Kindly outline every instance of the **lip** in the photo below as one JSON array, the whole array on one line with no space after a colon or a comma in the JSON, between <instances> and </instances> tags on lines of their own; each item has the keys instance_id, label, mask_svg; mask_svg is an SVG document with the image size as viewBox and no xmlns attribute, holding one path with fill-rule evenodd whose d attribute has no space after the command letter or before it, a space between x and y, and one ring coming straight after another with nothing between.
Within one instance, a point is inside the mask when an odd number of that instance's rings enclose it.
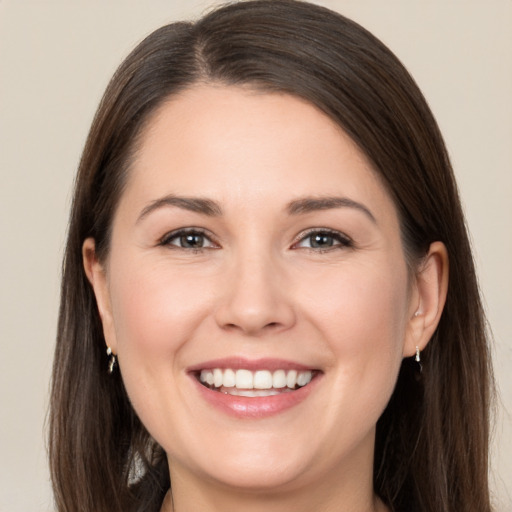
<instances>
[{"instance_id":1,"label":"lip","mask_svg":"<svg viewBox=\"0 0 512 512\"><path fill-rule=\"evenodd\" d=\"M186 369L190 373L194 373L203 370L211 370L216 368L225 369L231 368L235 370L240 369L246 369L251 371L264 370L275 371L280 369L287 370L305 371L309 370L313 371L318 369L298 363L287 360L270 358L248 359L241 357L232 357L206 361Z\"/></svg>"},{"instance_id":2,"label":"lip","mask_svg":"<svg viewBox=\"0 0 512 512\"><path fill-rule=\"evenodd\" d=\"M208 361L188 368L188 373L202 399L215 409L227 415L241 419L257 419L269 417L286 411L302 403L316 388L323 375L317 368L310 367L290 361L275 359L264 359L250 360L235 357ZM315 372L313 379L305 386L293 391L280 393L279 395L260 397L247 397L231 395L210 389L202 384L197 377L197 372L215 368L247 369L252 371L263 370L275 371L279 369L305 371L310 370Z\"/></svg>"}]
</instances>

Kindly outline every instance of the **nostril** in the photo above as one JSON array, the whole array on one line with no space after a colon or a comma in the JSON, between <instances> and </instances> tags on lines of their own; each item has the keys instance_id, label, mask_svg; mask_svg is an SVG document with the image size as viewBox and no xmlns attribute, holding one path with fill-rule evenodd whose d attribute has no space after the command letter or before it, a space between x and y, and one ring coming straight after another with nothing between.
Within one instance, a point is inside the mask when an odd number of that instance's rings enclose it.
<instances>
[{"instance_id":1,"label":"nostril","mask_svg":"<svg viewBox=\"0 0 512 512\"><path fill-rule=\"evenodd\" d=\"M235 323L228 323L222 326L222 329L226 332L242 331L247 334L256 335L271 331L275 331L282 327L282 324L278 322L269 322L261 327L257 326L246 325L238 325Z\"/></svg>"}]
</instances>

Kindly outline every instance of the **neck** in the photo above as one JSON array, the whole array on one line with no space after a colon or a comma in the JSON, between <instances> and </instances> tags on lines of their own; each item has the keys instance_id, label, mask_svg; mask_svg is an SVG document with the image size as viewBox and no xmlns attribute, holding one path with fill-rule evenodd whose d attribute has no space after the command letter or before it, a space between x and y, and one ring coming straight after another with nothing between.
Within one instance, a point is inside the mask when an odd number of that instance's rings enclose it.
<instances>
[{"instance_id":1,"label":"neck","mask_svg":"<svg viewBox=\"0 0 512 512\"><path fill-rule=\"evenodd\" d=\"M237 504L237 500L230 500L232 504L225 509L225 505L217 505L213 507L193 509L202 512L208 510L238 511L243 507L243 509L251 512L256 511L267 510L272 512L293 510L298 512L315 510L315 512L331 512L343 510L343 512L389 512L389 510L378 497L374 496L369 504L356 508L352 505L346 506L329 506L329 508L324 508L320 509L314 504L295 503L294 505L290 504L280 504L269 508L269 499L263 500L255 500L251 497L249 502L241 503ZM173 497L169 489L166 495L160 512L179 512L182 510L188 510L186 505L175 507Z\"/></svg>"},{"instance_id":2,"label":"neck","mask_svg":"<svg viewBox=\"0 0 512 512\"><path fill-rule=\"evenodd\" d=\"M228 505L224 499L222 505L218 503L213 506L203 502L197 506L201 508L194 508L195 511L218 511L229 512L242 510L250 512L260 512L263 510L270 512L288 512L292 510L299 512L309 512L314 509L317 512L356 512L389 512L389 510L377 496L373 496L369 503L359 506L352 504L336 505L332 504L320 509L316 504L312 503L314 500L310 499L307 504L296 499L293 500L293 505L289 500L279 503L267 496L263 499L258 499L253 496L247 497L244 499L238 499L231 494ZM166 495L160 512L180 512L183 510L190 510L186 504L182 503L175 505L173 496L170 489ZM193 500L182 500L187 502Z\"/></svg>"},{"instance_id":3,"label":"neck","mask_svg":"<svg viewBox=\"0 0 512 512\"><path fill-rule=\"evenodd\" d=\"M172 488L167 494L160 512L186 512L192 510L196 512L258 512L262 510L269 512L309 512L313 510L317 512L385 512L389 510L373 492L372 471L368 471L368 466L358 467L350 466L349 470L333 471L328 475L310 482L302 482L298 485L281 487L272 491L234 488L208 480L202 479L180 467L170 464Z\"/></svg>"}]
</instances>

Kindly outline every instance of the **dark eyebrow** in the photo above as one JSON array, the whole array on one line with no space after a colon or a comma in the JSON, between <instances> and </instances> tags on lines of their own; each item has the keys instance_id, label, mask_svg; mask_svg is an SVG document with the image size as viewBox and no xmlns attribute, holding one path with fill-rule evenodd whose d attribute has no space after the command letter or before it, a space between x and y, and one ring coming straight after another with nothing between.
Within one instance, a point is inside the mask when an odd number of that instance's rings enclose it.
<instances>
[{"instance_id":1,"label":"dark eyebrow","mask_svg":"<svg viewBox=\"0 0 512 512\"><path fill-rule=\"evenodd\" d=\"M348 207L356 209L364 213L375 225L377 222L374 216L368 208L362 204L351 199L343 197L331 197L305 197L294 200L289 203L286 208L290 215L296 215L308 213L320 210L323 210Z\"/></svg>"},{"instance_id":2,"label":"dark eyebrow","mask_svg":"<svg viewBox=\"0 0 512 512\"><path fill-rule=\"evenodd\" d=\"M219 204L211 199L192 197L186 197L176 196L171 194L153 201L143 209L137 220L137 223L150 213L157 209L164 207L176 207L208 216L222 216L222 210ZM305 197L291 201L286 208L289 215L297 215L304 214L316 211L346 207L350 208L354 208L364 213L372 222L376 223L376 219L369 209L362 204L348 198L340 197Z\"/></svg>"},{"instance_id":3,"label":"dark eyebrow","mask_svg":"<svg viewBox=\"0 0 512 512\"><path fill-rule=\"evenodd\" d=\"M153 201L143 209L137 220L137 223L153 211L163 207L175 207L202 214L208 216L218 216L222 215L222 210L218 203L209 199L194 197L184 197L176 196L171 194Z\"/></svg>"}]
</instances>

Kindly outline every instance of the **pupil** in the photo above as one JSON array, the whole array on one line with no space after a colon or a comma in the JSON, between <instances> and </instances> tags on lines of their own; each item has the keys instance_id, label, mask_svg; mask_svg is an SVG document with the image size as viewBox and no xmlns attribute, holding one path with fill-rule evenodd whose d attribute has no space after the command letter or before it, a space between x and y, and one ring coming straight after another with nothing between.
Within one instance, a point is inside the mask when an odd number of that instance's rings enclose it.
<instances>
[{"instance_id":1,"label":"pupil","mask_svg":"<svg viewBox=\"0 0 512 512\"><path fill-rule=\"evenodd\" d=\"M195 248L202 247L204 239L203 235L199 234L187 234L180 237L180 242L182 247Z\"/></svg>"},{"instance_id":2,"label":"pupil","mask_svg":"<svg viewBox=\"0 0 512 512\"><path fill-rule=\"evenodd\" d=\"M333 240L331 235L327 234L316 234L311 237L311 246L315 248L325 247L329 247L333 245Z\"/></svg>"}]
</instances>

